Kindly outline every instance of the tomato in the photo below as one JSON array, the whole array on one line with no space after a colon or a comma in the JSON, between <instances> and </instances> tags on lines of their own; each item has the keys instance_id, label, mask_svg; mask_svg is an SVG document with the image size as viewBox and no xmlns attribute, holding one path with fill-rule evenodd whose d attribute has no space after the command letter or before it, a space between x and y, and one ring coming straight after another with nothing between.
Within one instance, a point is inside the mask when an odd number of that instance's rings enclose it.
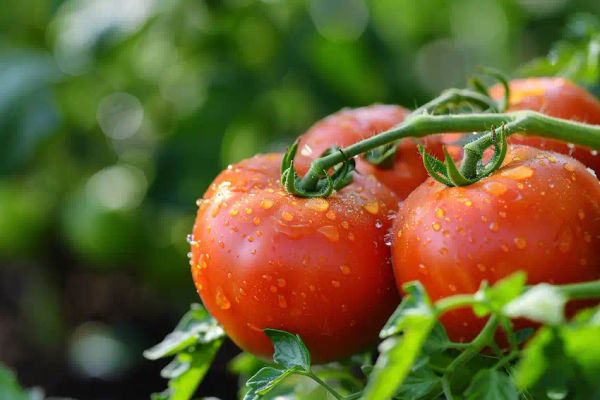
<instances>
[{"instance_id":1,"label":"tomato","mask_svg":"<svg viewBox=\"0 0 600 400\"><path fill-rule=\"evenodd\" d=\"M391 225L389 213L397 208L397 197L373 177L355 174L354 182L326 199L305 199L293 197L284 191L279 181L281 154L257 156L230 167L218 176L200 202L191 240L191 268L194 281L204 304L241 348L261 357L269 357L274 349L262 330L266 328L276 328L299 334L307 345L316 363L344 358L375 342L379 331L399 301L390 260L390 247L385 244L384 237Z\"/></svg>"},{"instance_id":2,"label":"tomato","mask_svg":"<svg viewBox=\"0 0 600 400\"><path fill-rule=\"evenodd\" d=\"M302 175L308 171L311 161L317 158L329 148L335 145L345 147L389 129L402 122L409 113L406 109L393 105L374 105L367 107L342 110L319 121L300 138L299 152L296 156L295 161L298 172ZM417 141L413 139L405 139L400 141L393 167L388 169L376 167L360 157L357 157L357 171L366 175L373 175L397 194L403 200L408 194L428 177L417 149ZM440 139L434 135L421 141L430 152L441 157L442 153Z\"/></svg>"},{"instance_id":3,"label":"tomato","mask_svg":"<svg viewBox=\"0 0 600 400\"><path fill-rule=\"evenodd\" d=\"M434 300L461 293L474 293L484 280L492 283L519 270L525 270L530 284L543 282L562 284L600 279L600 183L582 164L568 156L526 146L511 146L503 167L485 179L465 187L448 187L430 178L418 188L403 202L393 229L392 257L398 286L413 280L420 280ZM442 319L450 337L458 341L472 340L483 326L484 320L475 317L470 310L462 309L448 313Z\"/></svg>"},{"instance_id":4,"label":"tomato","mask_svg":"<svg viewBox=\"0 0 600 400\"><path fill-rule=\"evenodd\" d=\"M600 124L600 102L591 94L584 89L563 78L528 78L530 79L514 80L510 82L510 95L508 111L529 110L539 111L550 116L594 124ZM520 135L513 135L508 142L516 144L524 144L571 155L600 175L600 157L596 151L584 146L570 146L566 143L550 139ZM499 84L491 88L490 93L494 98L499 99L503 96L504 90Z\"/></svg>"}]
</instances>

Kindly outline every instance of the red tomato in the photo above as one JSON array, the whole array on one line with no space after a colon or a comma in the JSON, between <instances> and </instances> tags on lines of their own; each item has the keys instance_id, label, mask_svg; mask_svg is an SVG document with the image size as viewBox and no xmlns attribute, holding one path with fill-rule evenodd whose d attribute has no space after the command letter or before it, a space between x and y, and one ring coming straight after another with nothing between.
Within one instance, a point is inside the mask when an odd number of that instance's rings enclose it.
<instances>
[{"instance_id":1,"label":"red tomato","mask_svg":"<svg viewBox=\"0 0 600 400\"><path fill-rule=\"evenodd\" d=\"M274 348L263 333L264 328L281 329L301 335L316 363L340 359L363 349L376 340L380 329L399 302L390 259L390 247L385 244L384 237L391 225L389 213L397 208L397 197L373 177L356 175L353 183L326 199L300 199L285 193L279 181L281 154L257 156L230 167L217 177L201 201L193 231L191 268L195 284L204 304L241 348L261 357L270 357Z\"/></svg>"},{"instance_id":2,"label":"red tomato","mask_svg":"<svg viewBox=\"0 0 600 400\"><path fill-rule=\"evenodd\" d=\"M311 161L319 157L326 150L334 145L345 147L389 129L403 121L410 111L394 105L373 105L368 107L342 110L319 121L300 138L299 151L295 159L297 170L302 175L308 171ZM365 175L373 175L403 199L428 177L423 165L422 159L417 149L417 141L413 139L400 140L393 167L388 169L376 167L357 156L357 171ZM441 157L441 145L438 137L432 136L421 141L430 152Z\"/></svg>"},{"instance_id":3,"label":"red tomato","mask_svg":"<svg viewBox=\"0 0 600 400\"><path fill-rule=\"evenodd\" d=\"M567 156L526 146L512 146L502 168L487 178L467 187L449 187L430 179L420 186L403 202L393 229L392 257L398 286L413 280L420 280L434 300L456 294L476 292L483 280L492 283L519 270L527 272L529 285L544 282L562 284L600 279L600 183L581 163ZM481 329L485 321L476 317L470 310L462 309L447 313L442 320L452 340L471 341Z\"/></svg>"},{"instance_id":4,"label":"red tomato","mask_svg":"<svg viewBox=\"0 0 600 400\"><path fill-rule=\"evenodd\" d=\"M563 78L531 78L520 80L514 80L510 82L510 95L508 111L529 110L541 112L550 116L594 124L600 124L600 102L591 94L584 89ZM565 142L549 139L519 135L514 135L509 138L510 143L528 145L570 155L600 174L600 158L598 152L583 146L570 146ZM490 94L496 99L500 99L504 95L504 90L499 84L490 89Z\"/></svg>"}]
</instances>

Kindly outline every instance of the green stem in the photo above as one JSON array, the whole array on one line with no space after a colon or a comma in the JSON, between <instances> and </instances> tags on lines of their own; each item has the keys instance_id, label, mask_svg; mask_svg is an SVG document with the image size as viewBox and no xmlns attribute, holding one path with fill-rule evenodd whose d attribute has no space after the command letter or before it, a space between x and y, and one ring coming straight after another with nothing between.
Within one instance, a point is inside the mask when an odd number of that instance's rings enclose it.
<instances>
[{"instance_id":1,"label":"green stem","mask_svg":"<svg viewBox=\"0 0 600 400\"><path fill-rule=\"evenodd\" d=\"M476 338L471 342L471 346L468 348L449 364L446 374L444 375L446 379L450 380L451 375L460 367L464 365L479 353L494 340L494 335L499 323L498 317L496 315L492 315L488 320L485 326Z\"/></svg>"},{"instance_id":2,"label":"green stem","mask_svg":"<svg viewBox=\"0 0 600 400\"><path fill-rule=\"evenodd\" d=\"M579 283L562 285L557 287L569 300L582 299L587 299L596 298L600 297L600 279L595 281L585 282Z\"/></svg>"},{"instance_id":3,"label":"green stem","mask_svg":"<svg viewBox=\"0 0 600 400\"><path fill-rule=\"evenodd\" d=\"M334 397L338 400L344 400L344 396L343 396L336 391L333 387L317 376L314 372L310 371L306 372L298 372L298 374L306 376L310 378L324 388Z\"/></svg>"},{"instance_id":4,"label":"green stem","mask_svg":"<svg viewBox=\"0 0 600 400\"><path fill-rule=\"evenodd\" d=\"M485 113L446 115L412 115L403 123L389 130L344 148L343 152L335 152L326 156L313 161L309 170L300 183L301 187L314 188L324 172L344 161L346 157L353 157L383 145L408 137L420 137L447 132L461 132L488 131L504 125L510 126L510 130L506 131L507 135L516 132L544 137L586 146L596 149L600 149L600 127L551 117L534 111L519 111L508 113Z\"/></svg>"}]
</instances>

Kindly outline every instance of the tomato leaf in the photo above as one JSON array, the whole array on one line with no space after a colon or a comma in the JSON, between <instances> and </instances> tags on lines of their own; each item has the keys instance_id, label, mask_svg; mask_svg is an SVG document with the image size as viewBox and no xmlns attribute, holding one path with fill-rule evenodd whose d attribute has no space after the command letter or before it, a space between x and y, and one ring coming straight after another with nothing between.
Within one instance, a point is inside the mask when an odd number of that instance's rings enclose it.
<instances>
[{"instance_id":1,"label":"tomato leaf","mask_svg":"<svg viewBox=\"0 0 600 400\"><path fill-rule=\"evenodd\" d=\"M195 392L208 370L217 352L221 346L223 341L222 338L208 343L200 344L178 354L176 358L161 371L161 376L170 379L167 391L153 395L152 400L188 400L192 398Z\"/></svg>"},{"instance_id":2,"label":"tomato leaf","mask_svg":"<svg viewBox=\"0 0 600 400\"><path fill-rule=\"evenodd\" d=\"M246 385L249 387L249 391L244 395L244 400L253 400L258 399L271 390L279 383L288 376L300 369L297 366L292 368L283 370L271 367L265 367L261 369L247 381Z\"/></svg>"},{"instance_id":3,"label":"tomato leaf","mask_svg":"<svg viewBox=\"0 0 600 400\"><path fill-rule=\"evenodd\" d=\"M419 400L425 398L430 398L433 393L441 391L441 379L434 372L426 368L420 368L408 376L398 390L397 395L393 398L400 400Z\"/></svg>"},{"instance_id":4,"label":"tomato leaf","mask_svg":"<svg viewBox=\"0 0 600 400\"><path fill-rule=\"evenodd\" d=\"M403 336L389 338L382 343L380 347L381 353L371 374L364 394L362 398L366 400L375 400L391 398L410 372L417 358L421 352L424 343L435 325L436 320L434 315L431 311L425 312L428 308L422 306L418 313L414 308L407 310L398 325L402 328Z\"/></svg>"},{"instance_id":5,"label":"tomato leaf","mask_svg":"<svg viewBox=\"0 0 600 400\"><path fill-rule=\"evenodd\" d=\"M509 303L504 307L505 314L512 318L518 318L520 317L551 325L557 325L564 321L564 310L567 299L565 295L558 289L554 286L543 283L532 287L520 296Z\"/></svg>"},{"instance_id":6,"label":"tomato leaf","mask_svg":"<svg viewBox=\"0 0 600 400\"><path fill-rule=\"evenodd\" d=\"M182 318L174 330L174 331L167 335L163 341L144 352L144 357L148 359L153 360L173 355L197 343L208 343L218 339L224 336L224 332L211 315L206 311L204 307L198 304L192 304L191 309Z\"/></svg>"},{"instance_id":7,"label":"tomato leaf","mask_svg":"<svg viewBox=\"0 0 600 400\"><path fill-rule=\"evenodd\" d=\"M273 358L276 363L287 368L301 367L305 371L309 371L311 362L310 353L299 336L284 331L273 329L265 329L265 334L270 338L274 345L274 351Z\"/></svg>"},{"instance_id":8,"label":"tomato leaf","mask_svg":"<svg viewBox=\"0 0 600 400\"><path fill-rule=\"evenodd\" d=\"M386 323L380 333L380 338L385 338L399 333L402 329L406 317L415 314L431 314L431 304L427 294L424 288L420 282L415 281L406 283L403 287L405 293L407 294L404 298L401 303Z\"/></svg>"},{"instance_id":9,"label":"tomato leaf","mask_svg":"<svg viewBox=\"0 0 600 400\"><path fill-rule=\"evenodd\" d=\"M0 394L2 394L2 400L28 400L28 396L26 392L19 384L13 372L9 369L5 367L0 364Z\"/></svg>"},{"instance_id":10,"label":"tomato leaf","mask_svg":"<svg viewBox=\"0 0 600 400\"><path fill-rule=\"evenodd\" d=\"M491 311L500 311L508 303L513 300L522 293L525 287L526 279L526 274L523 272L517 272L497 282L492 286L483 285L475 295L476 299L480 301L481 304L477 304L473 307L475 314L481 317L487 315Z\"/></svg>"},{"instance_id":11,"label":"tomato leaf","mask_svg":"<svg viewBox=\"0 0 600 400\"><path fill-rule=\"evenodd\" d=\"M494 369L486 369L478 372L473 379L470 385L465 392L467 400L519 400L519 393L509 377L505 374Z\"/></svg>"}]
</instances>

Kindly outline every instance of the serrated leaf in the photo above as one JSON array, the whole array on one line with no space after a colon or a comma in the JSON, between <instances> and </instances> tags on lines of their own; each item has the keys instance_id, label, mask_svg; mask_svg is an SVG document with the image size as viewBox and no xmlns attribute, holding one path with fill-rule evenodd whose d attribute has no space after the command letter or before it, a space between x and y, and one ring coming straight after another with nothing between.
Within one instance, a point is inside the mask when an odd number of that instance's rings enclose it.
<instances>
[{"instance_id":1,"label":"serrated leaf","mask_svg":"<svg viewBox=\"0 0 600 400\"><path fill-rule=\"evenodd\" d=\"M253 400L258 399L271 390L279 383L288 376L297 371L297 367L289 369L280 369L269 367L264 367L248 380L246 384L249 388L249 391L244 395L244 400Z\"/></svg>"},{"instance_id":2,"label":"serrated leaf","mask_svg":"<svg viewBox=\"0 0 600 400\"><path fill-rule=\"evenodd\" d=\"M371 374L364 394L362 398L366 400L376 400L392 398L395 393L410 372L417 358L421 352L424 343L435 325L436 319L432 313L413 313L402 318L402 336L389 338L381 344L380 349L381 353Z\"/></svg>"},{"instance_id":3,"label":"serrated leaf","mask_svg":"<svg viewBox=\"0 0 600 400\"><path fill-rule=\"evenodd\" d=\"M310 368L311 358L308 350L299 336L284 331L273 329L264 329L265 333L273 343L274 349L273 360L278 364L286 368L300 367L307 372Z\"/></svg>"},{"instance_id":4,"label":"serrated leaf","mask_svg":"<svg viewBox=\"0 0 600 400\"><path fill-rule=\"evenodd\" d=\"M519 400L519 394L510 377L505 374L494 369L486 369L478 372L473 379L470 385L465 392L467 400Z\"/></svg>"},{"instance_id":5,"label":"serrated leaf","mask_svg":"<svg viewBox=\"0 0 600 400\"><path fill-rule=\"evenodd\" d=\"M388 320L380 332L380 338L385 338L399 333L403 328L405 318L412 315L419 314L428 315L432 313L430 301L424 288L420 282L416 281L412 282L409 282L403 286L404 291L406 294L401 303Z\"/></svg>"},{"instance_id":6,"label":"serrated leaf","mask_svg":"<svg viewBox=\"0 0 600 400\"><path fill-rule=\"evenodd\" d=\"M439 376L429 369L425 368L420 368L408 376L398 390L397 395L393 398L400 400L418 400L428 398L435 392L440 391L441 385L441 381Z\"/></svg>"},{"instance_id":7,"label":"serrated leaf","mask_svg":"<svg viewBox=\"0 0 600 400\"><path fill-rule=\"evenodd\" d=\"M153 360L173 355L182 350L197 343L207 343L218 339L224 336L224 332L222 328L206 310L204 307L198 304L193 304L190 309L182 318L174 330L174 331L167 335L163 341L144 352L144 357L148 359Z\"/></svg>"},{"instance_id":8,"label":"serrated leaf","mask_svg":"<svg viewBox=\"0 0 600 400\"><path fill-rule=\"evenodd\" d=\"M152 400L187 400L191 399L211 365L217 352L221 346L223 341L222 338L211 342L197 345L194 350L190 350L178 355L178 359L181 360L182 365L177 367L170 367L165 375L171 375L172 377L169 382L167 391L153 395Z\"/></svg>"}]
</instances>

